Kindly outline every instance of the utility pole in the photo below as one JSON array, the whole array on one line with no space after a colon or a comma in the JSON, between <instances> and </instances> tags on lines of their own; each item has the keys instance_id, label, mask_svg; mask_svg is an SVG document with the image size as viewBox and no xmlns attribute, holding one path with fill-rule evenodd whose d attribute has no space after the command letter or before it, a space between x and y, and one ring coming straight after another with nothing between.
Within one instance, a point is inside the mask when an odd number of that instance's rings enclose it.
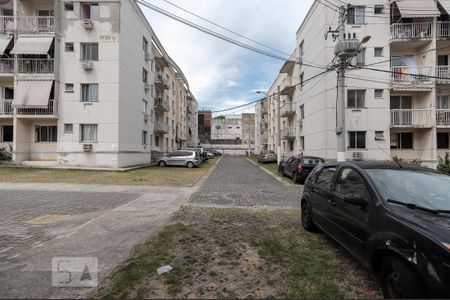
<instances>
[{"instance_id":1,"label":"utility pole","mask_svg":"<svg viewBox=\"0 0 450 300\"><path fill-rule=\"evenodd\" d=\"M277 140L278 145L277 150L277 160L278 160L277 164L279 164L281 161L281 118L281 105L280 88L278 85L277 92L277 121L278 131L277 129L278 135L278 142Z\"/></svg>"},{"instance_id":2,"label":"utility pole","mask_svg":"<svg viewBox=\"0 0 450 300\"><path fill-rule=\"evenodd\" d=\"M337 161L345 161L345 155L346 151L345 144L345 140L346 136L345 132L345 74L347 59L342 55L338 55L338 62L337 75L338 73L337 85L336 122L337 148ZM346 9L343 5L339 9L339 21L338 44L344 42L345 38L345 17Z\"/></svg>"}]
</instances>

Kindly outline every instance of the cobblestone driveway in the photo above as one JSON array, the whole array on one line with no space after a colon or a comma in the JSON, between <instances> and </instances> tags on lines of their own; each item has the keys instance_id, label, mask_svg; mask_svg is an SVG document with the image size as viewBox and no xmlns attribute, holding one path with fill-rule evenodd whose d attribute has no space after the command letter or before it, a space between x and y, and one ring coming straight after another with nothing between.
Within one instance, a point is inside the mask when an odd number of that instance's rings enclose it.
<instances>
[{"instance_id":1,"label":"cobblestone driveway","mask_svg":"<svg viewBox=\"0 0 450 300\"><path fill-rule=\"evenodd\" d=\"M300 207L300 199L303 187L299 185L288 185L279 181L248 160L242 157L224 156L212 172L208 178L196 192L191 196L191 203L209 205L240 206L277 206Z\"/></svg>"}]
</instances>

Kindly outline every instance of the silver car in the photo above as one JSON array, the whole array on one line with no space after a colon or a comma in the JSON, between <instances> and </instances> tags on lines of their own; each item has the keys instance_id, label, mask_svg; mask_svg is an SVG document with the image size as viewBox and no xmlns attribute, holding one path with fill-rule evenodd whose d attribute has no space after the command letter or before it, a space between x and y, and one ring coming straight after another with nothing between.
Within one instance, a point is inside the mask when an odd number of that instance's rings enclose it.
<instances>
[{"instance_id":1,"label":"silver car","mask_svg":"<svg viewBox=\"0 0 450 300\"><path fill-rule=\"evenodd\" d=\"M192 168L201 164L201 160L200 158L195 151L187 150L178 150L180 151L175 151L170 153L166 156L161 158L159 161L158 165L161 167L170 166L181 166L185 167Z\"/></svg>"}]
</instances>

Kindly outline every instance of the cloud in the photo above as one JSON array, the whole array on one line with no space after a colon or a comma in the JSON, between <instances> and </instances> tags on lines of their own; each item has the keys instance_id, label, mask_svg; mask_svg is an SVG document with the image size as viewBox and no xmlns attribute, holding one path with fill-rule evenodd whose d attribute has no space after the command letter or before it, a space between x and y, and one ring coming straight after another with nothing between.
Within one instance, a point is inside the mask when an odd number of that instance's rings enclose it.
<instances>
[{"instance_id":1,"label":"cloud","mask_svg":"<svg viewBox=\"0 0 450 300\"><path fill-rule=\"evenodd\" d=\"M143 11L164 47L169 54L181 68L187 77L192 91L199 102L199 107L215 110L224 109L253 101L263 96L255 94L257 90L268 90L278 73L283 62L251 52L207 35L146 8L142 7ZM296 45L295 36L297 30L313 1L309 0L284 0L281 6L279 0L267 0L263 2L256 0L231 1L227 0L169 0L175 4L234 31L289 54L293 51ZM262 47L222 30L173 7L161 0L152 0L151 3L212 30L249 44L258 48ZM276 54L288 56L271 50L264 49ZM254 111L254 106L250 106L247 111Z\"/></svg>"}]
</instances>

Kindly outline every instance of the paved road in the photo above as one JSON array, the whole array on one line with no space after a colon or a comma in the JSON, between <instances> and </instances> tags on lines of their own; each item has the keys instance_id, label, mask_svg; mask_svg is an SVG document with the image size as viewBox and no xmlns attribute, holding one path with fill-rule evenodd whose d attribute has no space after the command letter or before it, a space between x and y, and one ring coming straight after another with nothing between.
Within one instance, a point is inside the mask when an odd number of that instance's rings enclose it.
<instances>
[{"instance_id":1,"label":"paved road","mask_svg":"<svg viewBox=\"0 0 450 300\"><path fill-rule=\"evenodd\" d=\"M168 222L172 213L189 200L189 196L196 189L190 188L152 188L88 185L42 184L0 184L0 298L74 298L85 297L93 289L65 288L52 288L51 273L51 261L53 257L94 257L98 259L100 281L116 266L128 258L134 246L149 237Z\"/></svg>"},{"instance_id":2,"label":"paved road","mask_svg":"<svg viewBox=\"0 0 450 300\"><path fill-rule=\"evenodd\" d=\"M269 206L292 207L300 207L300 198L302 191L302 186L298 185L288 185L275 179L275 178L245 158L239 157L224 156L208 178L196 192L191 197L191 203L205 205L238 206Z\"/></svg>"}]
</instances>

